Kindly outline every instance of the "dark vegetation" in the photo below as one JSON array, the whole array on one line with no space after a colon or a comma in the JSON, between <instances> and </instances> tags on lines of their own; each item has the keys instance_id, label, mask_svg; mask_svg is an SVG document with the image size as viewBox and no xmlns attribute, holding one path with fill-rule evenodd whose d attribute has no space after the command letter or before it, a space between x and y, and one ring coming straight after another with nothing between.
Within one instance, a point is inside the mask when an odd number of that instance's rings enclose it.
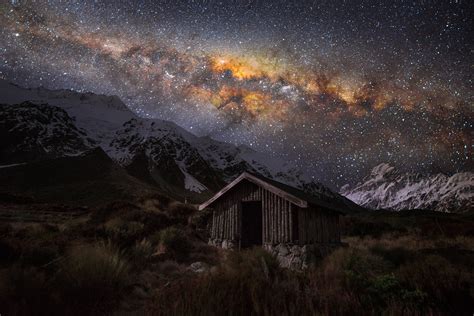
<instances>
[{"instance_id":1,"label":"dark vegetation","mask_svg":"<svg viewBox=\"0 0 474 316\"><path fill-rule=\"evenodd\" d=\"M88 210L83 215L54 223L38 221L4 221L0 223L0 311L1 315L110 314L141 313L163 315L290 315L343 314L471 315L474 310L473 267L474 259L474 214L455 215L418 211L394 213L365 213L345 216L343 220L344 238L346 245L303 271L291 271L280 268L275 258L258 248L239 252L224 251L206 245L206 223L208 214L195 212L193 208L162 197L141 199L134 203L116 202ZM12 204L19 212L32 206Z\"/></svg>"},{"instance_id":2,"label":"dark vegetation","mask_svg":"<svg viewBox=\"0 0 474 316\"><path fill-rule=\"evenodd\" d=\"M98 148L80 156L66 157L37 161L9 168L2 169L0 176L0 196L21 196L40 203L65 203L71 205L83 205L96 206L106 203L110 203L119 199L133 199L156 192L156 188L150 186L129 175L124 169L112 161L102 149Z\"/></svg>"}]
</instances>

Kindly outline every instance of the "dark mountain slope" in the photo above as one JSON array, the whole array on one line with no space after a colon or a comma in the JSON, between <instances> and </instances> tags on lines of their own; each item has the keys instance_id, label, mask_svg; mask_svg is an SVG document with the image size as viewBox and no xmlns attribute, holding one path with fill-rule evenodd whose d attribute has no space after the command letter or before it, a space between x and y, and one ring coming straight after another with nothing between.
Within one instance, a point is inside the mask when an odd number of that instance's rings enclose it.
<instances>
[{"instance_id":1,"label":"dark mountain slope","mask_svg":"<svg viewBox=\"0 0 474 316\"><path fill-rule=\"evenodd\" d=\"M120 166L111 160L102 149L98 148L79 156L57 158L8 167L0 168L0 194L19 196L28 196L39 202L51 202L84 205L95 205L117 200L128 200L136 197L155 194L158 190L130 175Z\"/></svg>"}]
</instances>

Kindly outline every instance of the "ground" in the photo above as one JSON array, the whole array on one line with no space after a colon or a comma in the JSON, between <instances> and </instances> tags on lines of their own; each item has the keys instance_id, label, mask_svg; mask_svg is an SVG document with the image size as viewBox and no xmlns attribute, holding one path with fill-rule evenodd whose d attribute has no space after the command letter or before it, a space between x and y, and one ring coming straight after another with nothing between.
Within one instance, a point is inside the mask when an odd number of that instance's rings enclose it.
<instances>
[{"instance_id":1,"label":"ground","mask_svg":"<svg viewBox=\"0 0 474 316\"><path fill-rule=\"evenodd\" d=\"M16 200L0 204L0 313L5 315L54 314L131 314L142 313L163 315L256 314L264 315L325 314L440 314L472 315L474 298L472 266L474 262L474 214L444 214L425 211L389 212L368 212L342 217L344 247L334 252L303 271L293 271L279 267L274 257L259 248L238 252L221 250L207 245L206 223L208 214L196 211L193 207L158 197L132 202L116 202L91 208L82 208L63 205L20 203Z\"/></svg>"}]
</instances>

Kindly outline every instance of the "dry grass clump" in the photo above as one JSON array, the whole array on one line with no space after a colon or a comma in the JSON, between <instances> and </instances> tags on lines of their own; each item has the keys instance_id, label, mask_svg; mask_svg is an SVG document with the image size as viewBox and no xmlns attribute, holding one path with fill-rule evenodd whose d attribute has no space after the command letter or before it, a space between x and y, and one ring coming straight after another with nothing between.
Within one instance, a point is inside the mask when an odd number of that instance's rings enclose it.
<instances>
[{"instance_id":1,"label":"dry grass clump","mask_svg":"<svg viewBox=\"0 0 474 316\"><path fill-rule=\"evenodd\" d=\"M296 307L292 303L297 301L297 293L293 291L295 287L287 284L288 280L284 278L276 260L266 252L259 249L239 252L232 252L222 264L215 268L212 272L197 276L189 276L160 289L152 304L148 305L146 312L159 315L221 315L282 314L296 311ZM288 302L285 298L289 295L293 298Z\"/></svg>"},{"instance_id":2,"label":"dry grass clump","mask_svg":"<svg viewBox=\"0 0 474 316\"><path fill-rule=\"evenodd\" d=\"M158 244L158 251L161 253L165 253L169 255L173 258L177 260L185 260L188 256L192 247L190 240L188 235L184 229L177 226L171 226L160 231L152 236L152 240Z\"/></svg>"},{"instance_id":3,"label":"dry grass clump","mask_svg":"<svg viewBox=\"0 0 474 316\"><path fill-rule=\"evenodd\" d=\"M111 244L102 242L93 245L89 244L74 246L60 260L37 267L32 266L27 263L18 263L0 272L0 303L2 311L10 315L25 315L38 314L42 315L61 314L97 314L109 312L123 297L126 287L130 284L129 273L130 266L123 253Z\"/></svg>"},{"instance_id":4,"label":"dry grass clump","mask_svg":"<svg viewBox=\"0 0 474 316\"><path fill-rule=\"evenodd\" d=\"M175 223L178 224L187 225L190 217L197 211L194 207L178 202L175 201L168 204L165 210L168 215L172 218L173 218Z\"/></svg>"},{"instance_id":5,"label":"dry grass clump","mask_svg":"<svg viewBox=\"0 0 474 316\"><path fill-rule=\"evenodd\" d=\"M130 265L126 259L124 252L118 249L110 243L102 242L94 245L82 245L74 247L69 251L65 260L61 263L56 285L61 289L63 300L69 306L74 307L85 312L95 311L99 308L105 311L119 301L124 293L125 288L130 282L129 275Z\"/></svg>"},{"instance_id":6,"label":"dry grass clump","mask_svg":"<svg viewBox=\"0 0 474 316\"><path fill-rule=\"evenodd\" d=\"M131 261L133 261L133 262L136 267L140 267L144 266L147 262L147 261L151 259L152 255L155 253L156 249L152 243L147 239L145 238L141 240L136 242L135 244L128 252Z\"/></svg>"}]
</instances>

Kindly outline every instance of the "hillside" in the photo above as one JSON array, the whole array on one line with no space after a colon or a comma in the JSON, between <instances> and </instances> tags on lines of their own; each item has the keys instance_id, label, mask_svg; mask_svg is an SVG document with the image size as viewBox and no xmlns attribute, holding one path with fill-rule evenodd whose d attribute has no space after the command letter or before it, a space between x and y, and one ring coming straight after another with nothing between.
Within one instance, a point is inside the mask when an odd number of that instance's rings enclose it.
<instances>
[{"instance_id":1,"label":"hillside","mask_svg":"<svg viewBox=\"0 0 474 316\"><path fill-rule=\"evenodd\" d=\"M123 168L111 160L101 149L97 148L81 155L34 161L29 163L9 166L0 169L0 191L4 196L19 196L26 197L36 202L49 203L61 203L85 205L91 206L108 203L118 200L131 200L141 197L156 194L156 188L143 182L127 173Z\"/></svg>"}]
</instances>

